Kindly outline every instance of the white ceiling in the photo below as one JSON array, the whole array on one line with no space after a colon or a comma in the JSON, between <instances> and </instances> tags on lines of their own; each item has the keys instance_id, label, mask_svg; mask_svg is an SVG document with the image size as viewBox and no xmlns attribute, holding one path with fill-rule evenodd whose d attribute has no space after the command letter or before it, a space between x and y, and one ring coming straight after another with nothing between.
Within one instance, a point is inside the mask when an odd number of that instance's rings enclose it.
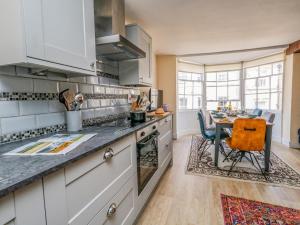
<instances>
[{"instance_id":1,"label":"white ceiling","mask_svg":"<svg viewBox=\"0 0 300 225\"><path fill-rule=\"evenodd\" d=\"M159 54L172 54L179 55L226 51L236 50L287 44L300 39L300 0L125 0L126 6L126 14L127 22L134 23L138 23L152 36L155 52ZM224 61L236 60L241 54L234 56L222 55L222 57L229 58ZM248 56L253 58L253 55L258 56L258 53L253 52ZM262 52L263 56L267 52Z\"/></svg>"}]
</instances>

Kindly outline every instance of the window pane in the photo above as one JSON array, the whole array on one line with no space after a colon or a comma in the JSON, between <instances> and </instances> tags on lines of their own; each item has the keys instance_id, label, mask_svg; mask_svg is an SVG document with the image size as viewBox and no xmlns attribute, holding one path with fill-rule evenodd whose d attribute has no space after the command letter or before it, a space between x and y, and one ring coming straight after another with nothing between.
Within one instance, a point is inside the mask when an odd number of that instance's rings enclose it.
<instances>
[{"instance_id":1,"label":"window pane","mask_svg":"<svg viewBox=\"0 0 300 225\"><path fill-rule=\"evenodd\" d=\"M266 65L260 66L259 70L260 72L260 76L267 76L272 74L272 66L273 65L270 64Z\"/></svg>"},{"instance_id":2,"label":"window pane","mask_svg":"<svg viewBox=\"0 0 300 225\"><path fill-rule=\"evenodd\" d=\"M181 109L185 109L187 106L187 100L184 95L179 95L179 108Z\"/></svg>"},{"instance_id":3,"label":"window pane","mask_svg":"<svg viewBox=\"0 0 300 225\"><path fill-rule=\"evenodd\" d=\"M194 95L202 95L202 83L198 82L194 82L194 93L193 91Z\"/></svg>"},{"instance_id":4,"label":"window pane","mask_svg":"<svg viewBox=\"0 0 300 225\"><path fill-rule=\"evenodd\" d=\"M253 95L245 95L245 108L248 109L255 109L256 107L256 96L255 94Z\"/></svg>"},{"instance_id":5,"label":"window pane","mask_svg":"<svg viewBox=\"0 0 300 225\"><path fill-rule=\"evenodd\" d=\"M264 78L259 78L257 81L258 92L262 93L263 92L269 92L270 84L270 77L266 77Z\"/></svg>"},{"instance_id":6,"label":"window pane","mask_svg":"<svg viewBox=\"0 0 300 225\"><path fill-rule=\"evenodd\" d=\"M196 73L192 73L192 80L197 81L202 81L202 74Z\"/></svg>"},{"instance_id":7,"label":"window pane","mask_svg":"<svg viewBox=\"0 0 300 225\"><path fill-rule=\"evenodd\" d=\"M280 101L279 97L280 99L280 97L279 93L271 93L271 100L270 109L275 110L279 110L280 108L280 104L279 106Z\"/></svg>"},{"instance_id":8,"label":"window pane","mask_svg":"<svg viewBox=\"0 0 300 225\"><path fill-rule=\"evenodd\" d=\"M216 86L218 84L215 82L206 82L206 86Z\"/></svg>"},{"instance_id":9,"label":"window pane","mask_svg":"<svg viewBox=\"0 0 300 225\"><path fill-rule=\"evenodd\" d=\"M193 99L193 109L197 109L201 108L202 100L201 101L201 96L194 96Z\"/></svg>"},{"instance_id":10,"label":"window pane","mask_svg":"<svg viewBox=\"0 0 300 225\"><path fill-rule=\"evenodd\" d=\"M246 78L253 78L258 77L258 67L253 67L251 68L247 68L246 71Z\"/></svg>"},{"instance_id":11,"label":"window pane","mask_svg":"<svg viewBox=\"0 0 300 225\"><path fill-rule=\"evenodd\" d=\"M231 100L236 100L240 99L240 87L238 86L232 86L228 87L228 99Z\"/></svg>"},{"instance_id":12,"label":"window pane","mask_svg":"<svg viewBox=\"0 0 300 225\"><path fill-rule=\"evenodd\" d=\"M218 105L218 103L216 102L207 102L207 109L210 110L216 110Z\"/></svg>"},{"instance_id":13,"label":"window pane","mask_svg":"<svg viewBox=\"0 0 300 225\"><path fill-rule=\"evenodd\" d=\"M184 82L180 81L178 83L178 94L184 94Z\"/></svg>"},{"instance_id":14,"label":"window pane","mask_svg":"<svg viewBox=\"0 0 300 225\"><path fill-rule=\"evenodd\" d=\"M258 94L257 107L261 109L269 109L269 104L270 98L269 94Z\"/></svg>"},{"instance_id":15,"label":"window pane","mask_svg":"<svg viewBox=\"0 0 300 225\"><path fill-rule=\"evenodd\" d=\"M232 101L231 104L233 109L241 109L241 102L239 101Z\"/></svg>"},{"instance_id":16,"label":"window pane","mask_svg":"<svg viewBox=\"0 0 300 225\"><path fill-rule=\"evenodd\" d=\"M185 81L185 94L190 94L191 96L193 89L193 82L189 81Z\"/></svg>"},{"instance_id":17,"label":"window pane","mask_svg":"<svg viewBox=\"0 0 300 225\"><path fill-rule=\"evenodd\" d=\"M227 82L217 82L217 86L227 86Z\"/></svg>"},{"instance_id":18,"label":"window pane","mask_svg":"<svg viewBox=\"0 0 300 225\"><path fill-rule=\"evenodd\" d=\"M206 73L206 80L209 81L216 81L216 73Z\"/></svg>"},{"instance_id":19,"label":"window pane","mask_svg":"<svg viewBox=\"0 0 300 225\"><path fill-rule=\"evenodd\" d=\"M277 62L279 63L274 63L273 66L273 74L282 74L283 72L283 62Z\"/></svg>"},{"instance_id":20,"label":"window pane","mask_svg":"<svg viewBox=\"0 0 300 225\"><path fill-rule=\"evenodd\" d=\"M271 79L271 91L278 91L282 90L282 76L280 75L278 76L272 76Z\"/></svg>"},{"instance_id":21,"label":"window pane","mask_svg":"<svg viewBox=\"0 0 300 225\"><path fill-rule=\"evenodd\" d=\"M227 96L227 87L218 87L217 92L217 100L223 100L221 101L226 100L228 99Z\"/></svg>"},{"instance_id":22,"label":"window pane","mask_svg":"<svg viewBox=\"0 0 300 225\"><path fill-rule=\"evenodd\" d=\"M249 80L245 80L245 94L249 94L256 93L256 79L247 79Z\"/></svg>"},{"instance_id":23,"label":"window pane","mask_svg":"<svg viewBox=\"0 0 300 225\"><path fill-rule=\"evenodd\" d=\"M228 81L228 86L233 85L240 85L240 81Z\"/></svg>"},{"instance_id":24,"label":"window pane","mask_svg":"<svg viewBox=\"0 0 300 225\"><path fill-rule=\"evenodd\" d=\"M227 72L218 72L217 75L217 81L227 81Z\"/></svg>"},{"instance_id":25,"label":"window pane","mask_svg":"<svg viewBox=\"0 0 300 225\"><path fill-rule=\"evenodd\" d=\"M216 100L216 87L207 87L206 90L206 96L207 100Z\"/></svg>"},{"instance_id":26,"label":"window pane","mask_svg":"<svg viewBox=\"0 0 300 225\"><path fill-rule=\"evenodd\" d=\"M240 71L239 70L237 71L229 71L228 74L228 80L239 80L240 78Z\"/></svg>"},{"instance_id":27,"label":"window pane","mask_svg":"<svg viewBox=\"0 0 300 225\"><path fill-rule=\"evenodd\" d=\"M186 95L187 103L187 109L193 109L193 96L192 95L188 95L187 97Z\"/></svg>"},{"instance_id":28,"label":"window pane","mask_svg":"<svg viewBox=\"0 0 300 225\"><path fill-rule=\"evenodd\" d=\"M178 79L187 80L191 80L191 73L183 72L179 72L178 75Z\"/></svg>"}]
</instances>

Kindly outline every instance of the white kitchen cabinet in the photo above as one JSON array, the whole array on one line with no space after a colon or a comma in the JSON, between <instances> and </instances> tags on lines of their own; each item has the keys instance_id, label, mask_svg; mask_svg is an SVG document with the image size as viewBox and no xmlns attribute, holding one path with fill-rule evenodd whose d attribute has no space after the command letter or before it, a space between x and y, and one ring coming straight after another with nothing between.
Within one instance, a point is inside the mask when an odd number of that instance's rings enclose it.
<instances>
[{"instance_id":1,"label":"white kitchen cabinet","mask_svg":"<svg viewBox=\"0 0 300 225\"><path fill-rule=\"evenodd\" d=\"M126 26L126 37L140 48L146 53L146 57L144 58L133 60L121 61L119 64L119 70L120 84L123 85L151 86L152 82L152 73L151 69L152 63L152 38L139 26L135 24Z\"/></svg>"},{"instance_id":2,"label":"white kitchen cabinet","mask_svg":"<svg viewBox=\"0 0 300 225\"><path fill-rule=\"evenodd\" d=\"M18 225L46 225L46 214L44 204L44 197L42 181L40 180L39 180L35 182L19 190L18 190L14 193L15 199L15 211L16 215L15 224Z\"/></svg>"},{"instance_id":3,"label":"white kitchen cabinet","mask_svg":"<svg viewBox=\"0 0 300 225\"><path fill-rule=\"evenodd\" d=\"M159 145L158 152L158 157L159 167L165 167L163 166L167 163L168 164L170 159L172 159L173 144L172 135L172 117L171 115L167 117L158 122L158 130L160 133L159 139L158 141Z\"/></svg>"},{"instance_id":4,"label":"white kitchen cabinet","mask_svg":"<svg viewBox=\"0 0 300 225\"><path fill-rule=\"evenodd\" d=\"M1 35L0 51L4 53L0 57L0 65L17 65L35 68L36 69L45 69L75 74L85 74L96 75L96 67L94 15L93 0L8 0L0 2L1 14L0 19Z\"/></svg>"},{"instance_id":5,"label":"white kitchen cabinet","mask_svg":"<svg viewBox=\"0 0 300 225\"><path fill-rule=\"evenodd\" d=\"M12 194L9 195L1 198L0 199L0 225L7 224L13 224L13 221L15 217L15 210L14 203L14 199Z\"/></svg>"}]
</instances>

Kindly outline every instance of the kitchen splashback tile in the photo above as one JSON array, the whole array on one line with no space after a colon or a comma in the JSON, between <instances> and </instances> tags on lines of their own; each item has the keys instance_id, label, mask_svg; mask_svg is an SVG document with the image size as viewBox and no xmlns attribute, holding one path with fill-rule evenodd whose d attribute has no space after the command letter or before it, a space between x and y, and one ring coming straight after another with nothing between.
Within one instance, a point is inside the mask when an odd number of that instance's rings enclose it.
<instances>
[{"instance_id":1,"label":"kitchen splashback tile","mask_svg":"<svg viewBox=\"0 0 300 225\"><path fill-rule=\"evenodd\" d=\"M33 92L33 80L29 78L22 78L15 76L5 76L1 75L0 78L0 92Z\"/></svg>"},{"instance_id":2,"label":"kitchen splashback tile","mask_svg":"<svg viewBox=\"0 0 300 225\"><path fill-rule=\"evenodd\" d=\"M16 67L14 66L1 66L0 69L0 74L3 75L14 75L12 76L16 75Z\"/></svg>"},{"instance_id":3,"label":"kitchen splashback tile","mask_svg":"<svg viewBox=\"0 0 300 225\"><path fill-rule=\"evenodd\" d=\"M58 93L58 82L54 81L44 80L39 79L35 79L33 80L34 84L34 92L37 93Z\"/></svg>"},{"instance_id":4,"label":"kitchen splashback tile","mask_svg":"<svg viewBox=\"0 0 300 225\"><path fill-rule=\"evenodd\" d=\"M98 99L89 99L88 98L87 103L88 108L95 108L100 107L100 100Z\"/></svg>"},{"instance_id":5,"label":"kitchen splashback tile","mask_svg":"<svg viewBox=\"0 0 300 225\"><path fill-rule=\"evenodd\" d=\"M97 85L94 85L94 94L105 94L105 87Z\"/></svg>"},{"instance_id":6,"label":"kitchen splashback tile","mask_svg":"<svg viewBox=\"0 0 300 225\"><path fill-rule=\"evenodd\" d=\"M98 77L94 76L87 76L86 78L86 82L89 84L99 84L98 79Z\"/></svg>"},{"instance_id":7,"label":"kitchen splashback tile","mask_svg":"<svg viewBox=\"0 0 300 225\"><path fill-rule=\"evenodd\" d=\"M0 101L0 117L11 117L18 116L19 114L19 106L18 101Z\"/></svg>"},{"instance_id":8,"label":"kitchen splashback tile","mask_svg":"<svg viewBox=\"0 0 300 225\"><path fill-rule=\"evenodd\" d=\"M41 128L45 127L52 126L60 124L64 124L65 122L65 113L63 112L59 113L55 113L45 114L37 115L36 118L37 124L37 128Z\"/></svg>"},{"instance_id":9,"label":"kitchen splashback tile","mask_svg":"<svg viewBox=\"0 0 300 225\"><path fill-rule=\"evenodd\" d=\"M62 112L66 111L66 109L64 105L57 100L52 100L54 101L49 101L49 112L51 113L58 112Z\"/></svg>"},{"instance_id":10,"label":"kitchen splashback tile","mask_svg":"<svg viewBox=\"0 0 300 225\"><path fill-rule=\"evenodd\" d=\"M68 89L73 90L76 94L78 91L78 84L75 83L61 82L59 84L59 90L60 92L66 89Z\"/></svg>"},{"instance_id":11,"label":"kitchen splashback tile","mask_svg":"<svg viewBox=\"0 0 300 225\"><path fill-rule=\"evenodd\" d=\"M84 84L79 84L79 92L87 94L92 94L94 93L93 86L94 85Z\"/></svg>"},{"instance_id":12,"label":"kitchen splashback tile","mask_svg":"<svg viewBox=\"0 0 300 225\"><path fill-rule=\"evenodd\" d=\"M48 113L48 102L46 101L20 101L19 104L20 111L20 115L30 115L39 114Z\"/></svg>"},{"instance_id":13,"label":"kitchen splashback tile","mask_svg":"<svg viewBox=\"0 0 300 225\"><path fill-rule=\"evenodd\" d=\"M2 135L11 133L18 132L25 130L29 130L37 128L36 127L35 116L23 116L19 117L1 118L1 123Z\"/></svg>"},{"instance_id":14,"label":"kitchen splashback tile","mask_svg":"<svg viewBox=\"0 0 300 225\"><path fill-rule=\"evenodd\" d=\"M82 110L82 118L83 120L90 119L95 117L95 110L93 109L90 109L86 110Z\"/></svg>"}]
</instances>

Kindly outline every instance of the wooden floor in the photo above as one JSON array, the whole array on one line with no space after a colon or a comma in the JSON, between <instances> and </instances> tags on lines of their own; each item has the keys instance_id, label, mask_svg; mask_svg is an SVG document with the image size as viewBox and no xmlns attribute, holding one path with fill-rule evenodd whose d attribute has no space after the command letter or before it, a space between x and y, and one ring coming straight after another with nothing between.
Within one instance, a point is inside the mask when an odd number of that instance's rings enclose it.
<instances>
[{"instance_id":1,"label":"wooden floor","mask_svg":"<svg viewBox=\"0 0 300 225\"><path fill-rule=\"evenodd\" d=\"M220 193L244 198L300 209L300 189L296 189L246 182L229 180L218 178L211 178L199 176L185 175L185 167L189 150L191 137L184 137L174 142L174 163L172 168L168 169L156 190L138 221L137 225L224 225L220 197ZM300 150L296 150L287 148L278 144L272 143L272 150L282 159L294 168L298 172L300 172Z\"/></svg>"}]
</instances>

